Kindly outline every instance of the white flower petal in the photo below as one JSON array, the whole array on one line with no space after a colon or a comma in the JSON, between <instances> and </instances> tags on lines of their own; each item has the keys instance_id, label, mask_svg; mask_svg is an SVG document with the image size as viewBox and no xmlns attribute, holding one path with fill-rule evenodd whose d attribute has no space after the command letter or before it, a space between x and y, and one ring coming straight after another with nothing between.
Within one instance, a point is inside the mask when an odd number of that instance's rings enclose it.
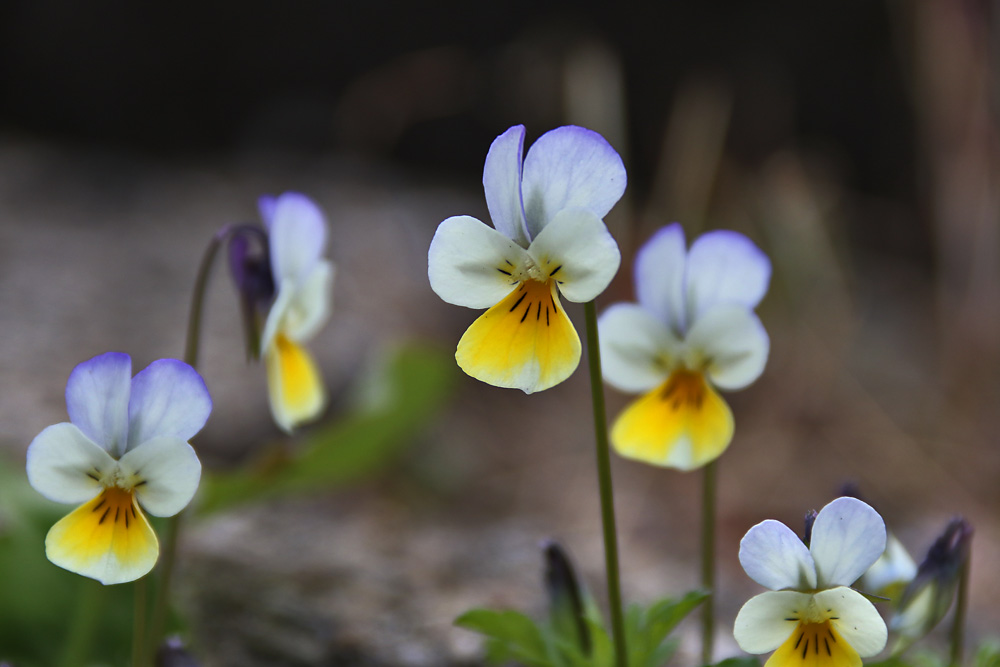
<instances>
[{"instance_id":1,"label":"white flower petal","mask_svg":"<svg viewBox=\"0 0 1000 667\"><path fill-rule=\"evenodd\" d=\"M494 140L487 155L483 176L483 184L489 212L496 229L522 247L527 247L530 242L527 234L521 190L522 156L525 129L522 124L510 128Z\"/></svg>"},{"instance_id":2,"label":"white flower petal","mask_svg":"<svg viewBox=\"0 0 1000 667\"><path fill-rule=\"evenodd\" d=\"M799 537L783 523L773 520L766 520L751 528L740 542L739 561L747 573L756 582L773 590L789 589L806 590L816 588L817 578L812 555Z\"/></svg>"},{"instance_id":3,"label":"white flower petal","mask_svg":"<svg viewBox=\"0 0 1000 667\"><path fill-rule=\"evenodd\" d=\"M634 265L636 297L639 303L646 309L657 316L663 323L679 332L685 331L687 326L685 317L684 296L684 282L686 255L686 249L684 231L680 224L675 223L661 229L648 240L637 252Z\"/></svg>"},{"instance_id":4,"label":"white flower petal","mask_svg":"<svg viewBox=\"0 0 1000 667\"><path fill-rule=\"evenodd\" d=\"M649 391L664 381L669 375L675 364L680 342L666 326L638 304L617 303L603 312L598 322L603 379L609 384L622 391L637 393Z\"/></svg>"},{"instance_id":5,"label":"white flower petal","mask_svg":"<svg viewBox=\"0 0 1000 667\"><path fill-rule=\"evenodd\" d=\"M77 365L71 373L66 386L66 402L70 419L86 436L116 457L122 454L127 444L128 424L128 406L131 387L131 359L127 354L110 352L98 356Z\"/></svg>"},{"instance_id":6,"label":"white flower petal","mask_svg":"<svg viewBox=\"0 0 1000 667\"><path fill-rule=\"evenodd\" d=\"M260 339L260 353L261 357L269 349L284 323L285 315L289 310L296 296L296 283L291 280L285 280L277 285L277 293L267 315Z\"/></svg>"},{"instance_id":7,"label":"white flower petal","mask_svg":"<svg viewBox=\"0 0 1000 667\"><path fill-rule=\"evenodd\" d=\"M712 306L723 303L738 303L749 309L755 308L766 293L771 273L770 261L764 253L746 237L739 233L725 230L719 230L705 233L693 242L687 257L685 288L689 318L693 319Z\"/></svg>"},{"instance_id":8,"label":"white flower petal","mask_svg":"<svg viewBox=\"0 0 1000 667\"><path fill-rule=\"evenodd\" d=\"M326 221L320 209L305 195L288 192L278 197L274 205L269 232L270 255L272 272L276 283L286 279L301 280L319 259L323 253L326 241Z\"/></svg>"},{"instance_id":9,"label":"white flower petal","mask_svg":"<svg viewBox=\"0 0 1000 667\"><path fill-rule=\"evenodd\" d=\"M859 593L847 587L839 587L815 593L814 601L821 610L830 610L831 623L843 639L863 658L872 656L878 653L885 647L887 639L887 629L885 623L872 603Z\"/></svg>"},{"instance_id":10,"label":"white flower petal","mask_svg":"<svg viewBox=\"0 0 1000 667\"><path fill-rule=\"evenodd\" d=\"M723 389L732 390L744 388L759 378L765 366L769 351L769 338L758 317L744 306L735 304L723 304L711 308L693 322L685 340L691 358L689 362L698 367L703 366L713 384Z\"/></svg>"},{"instance_id":11,"label":"white flower petal","mask_svg":"<svg viewBox=\"0 0 1000 667\"><path fill-rule=\"evenodd\" d=\"M281 315L280 330L293 340L300 342L308 341L321 329L328 319L332 309L331 294L334 276L334 267L331 262L320 260L302 283L296 286L286 309Z\"/></svg>"},{"instance_id":12,"label":"white flower petal","mask_svg":"<svg viewBox=\"0 0 1000 667\"><path fill-rule=\"evenodd\" d=\"M871 594L886 596L890 594L890 588L897 586L901 588L910 582L915 576L917 572L917 565L900 541L893 534L887 534L887 541L886 550L870 568L864 574L859 588Z\"/></svg>"},{"instance_id":13,"label":"white flower petal","mask_svg":"<svg viewBox=\"0 0 1000 667\"><path fill-rule=\"evenodd\" d=\"M185 363L174 359L161 359L154 362L135 376L132 382L132 393L129 405L129 450L153 438L168 437L185 441L189 440L204 427L212 408L212 401L203 379L192 367Z\"/></svg>"},{"instance_id":14,"label":"white flower petal","mask_svg":"<svg viewBox=\"0 0 1000 667\"><path fill-rule=\"evenodd\" d=\"M29 482L35 490L51 500L63 503L82 503L96 496L102 489L100 480L115 469L117 464L110 454L86 436L75 424L62 423L46 427L28 446L26 470Z\"/></svg>"},{"instance_id":15,"label":"white flower petal","mask_svg":"<svg viewBox=\"0 0 1000 667\"><path fill-rule=\"evenodd\" d=\"M777 649L785 640L789 638L798 625L798 621L785 619L796 618L809 604L811 595L792 591L771 591L753 597L743 605L736 618L733 633L735 639L743 651L753 654L763 654Z\"/></svg>"},{"instance_id":16,"label":"white flower petal","mask_svg":"<svg viewBox=\"0 0 1000 667\"><path fill-rule=\"evenodd\" d=\"M884 551L886 544L886 532L883 520L875 510L862 501L849 497L841 497L829 503L819 512L813 527L810 549L816 566L819 587L824 588L832 586L849 586L862 576Z\"/></svg>"},{"instance_id":17,"label":"white flower petal","mask_svg":"<svg viewBox=\"0 0 1000 667\"><path fill-rule=\"evenodd\" d=\"M126 453L119 462L122 472L126 478L138 484L133 490L142 507L152 515L164 517L176 515L189 503L198 487L201 473L201 464L193 448L183 440L167 437L158 437L150 440Z\"/></svg>"},{"instance_id":18,"label":"white flower petal","mask_svg":"<svg viewBox=\"0 0 1000 667\"><path fill-rule=\"evenodd\" d=\"M524 161L522 193L529 236L533 239L562 210L568 208L580 208L588 210L598 218L603 218L621 197L626 187L626 171L619 155L601 135L581 127L565 126L550 131L541 136L529 149Z\"/></svg>"},{"instance_id":19,"label":"white flower petal","mask_svg":"<svg viewBox=\"0 0 1000 667\"><path fill-rule=\"evenodd\" d=\"M548 225L538 233L529 247L528 252L544 275L556 281L562 295L568 300L575 302L589 301L597 297L608 285L620 266L621 257L617 244L600 218L593 213L583 209L566 209L557 213Z\"/></svg>"},{"instance_id":20,"label":"white flower petal","mask_svg":"<svg viewBox=\"0 0 1000 667\"><path fill-rule=\"evenodd\" d=\"M530 259L525 250L500 232L470 216L456 216L447 219L440 224L431 243L428 256L428 275L431 287L447 303L473 308L489 308L499 302L516 287L519 281L512 276L529 263Z\"/></svg>"}]
</instances>

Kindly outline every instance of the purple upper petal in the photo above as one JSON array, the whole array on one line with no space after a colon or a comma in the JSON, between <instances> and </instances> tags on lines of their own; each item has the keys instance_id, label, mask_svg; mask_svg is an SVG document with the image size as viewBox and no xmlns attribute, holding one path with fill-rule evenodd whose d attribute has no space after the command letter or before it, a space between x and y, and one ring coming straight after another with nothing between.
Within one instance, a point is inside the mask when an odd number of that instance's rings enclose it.
<instances>
[{"instance_id":1,"label":"purple upper petal","mask_svg":"<svg viewBox=\"0 0 1000 667\"><path fill-rule=\"evenodd\" d=\"M165 437L188 441L204 426L211 411L212 402L204 382L200 375L189 364L173 359L162 359L154 362L135 376L132 382L132 396L129 406L129 450L133 449L154 438Z\"/></svg>"},{"instance_id":2,"label":"purple upper petal","mask_svg":"<svg viewBox=\"0 0 1000 667\"><path fill-rule=\"evenodd\" d=\"M117 458L123 454L127 446L129 419L128 415L131 381L131 359L126 353L108 352L76 365L67 382L66 393L67 410L71 421L89 438Z\"/></svg>"},{"instance_id":3,"label":"purple upper petal","mask_svg":"<svg viewBox=\"0 0 1000 667\"><path fill-rule=\"evenodd\" d=\"M624 192L627 180L625 168L619 155L600 134L578 126L564 126L545 133L530 147L524 161L522 184L522 195L529 236L533 237L560 211L567 208L583 208L603 219Z\"/></svg>"},{"instance_id":4,"label":"purple upper petal","mask_svg":"<svg viewBox=\"0 0 1000 667\"><path fill-rule=\"evenodd\" d=\"M680 223L673 223L657 231L637 252L634 268L636 297L639 303L662 322L679 334L686 330L684 302L684 278L687 252L684 231Z\"/></svg>"},{"instance_id":5,"label":"purple upper petal","mask_svg":"<svg viewBox=\"0 0 1000 667\"><path fill-rule=\"evenodd\" d=\"M487 155L483 175L483 184L489 212L495 228L507 237L525 249L530 242L525 223L521 188L522 170L522 155L525 132L524 125L518 125L510 128L494 140Z\"/></svg>"},{"instance_id":6,"label":"purple upper petal","mask_svg":"<svg viewBox=\"0 0 1000 667\"><path fill-rule=\"evenodd\" d=\"M269 231L274 216L277 203L277 198L272 195L263 195L258 200L258 211L265 226Z\"/></svg>"},{"instance_id":7,"label":"purple upper petal","mask_svg":"<svg viewBox=\"0 0 1000 667\"><path fill-rule=\"evenodd\" d=\"M688 253L685 289L689 315L694 318L713 306L723 303L736 303L751 309L755 308L766 293L771 275L771 264L769 258L749 239L740 233L726 230L718 230L704 234L694 241Z\"/></svg>"}]
</instances>

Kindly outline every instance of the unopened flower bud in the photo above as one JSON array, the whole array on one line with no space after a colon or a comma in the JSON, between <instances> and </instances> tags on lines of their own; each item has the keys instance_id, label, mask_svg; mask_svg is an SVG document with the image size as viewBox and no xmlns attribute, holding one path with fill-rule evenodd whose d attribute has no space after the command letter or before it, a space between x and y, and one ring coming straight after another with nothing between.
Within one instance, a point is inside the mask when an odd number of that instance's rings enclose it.
<instances>
[{"instance_id":1,"label":"unopened flower bud","mask_svg":"<svg viewBox=\"0 0 1000 667\"><path fill-rule=\"evenodd\" d=\"M564 638L581 649L584 655L589 655L591 650L591 639L585 619L585 592L581 589L577 576L567 555L558 543L550 540L542 544L544 554L545 564L544 580L550 603L550 618L552 626L557 635Z\"/></svg>"},{"instance_id":2,"label":"unopened flower bud","mask_svg":"<svg viewBox=\"0 0 1000 667\"><path fill-rule=\"evenodd\" d=\"M950 521L944 532L932 545L926 557L917 570L916 575L903 592L898 608L889 627L901 635L901 644L907 645L929 633L946 614L952 603L961 572L969 557L973 530L970 524L960 517Z\"/></svg>"},{"instance_id":3,"label":"unopened flower bud","mask_svg":"<svg viewBox=\"0 0 1000 667\"><path fill-rule=\"evenodd\" d=\"M274 297L275 287L270 262L267 234L263 229L248 225L243 225L232 230L228 245L230 271L239 295L244 328L246 349L248 358L255 359L259 357L260 339L263 318Z\"/></svg>"}]
</instances>

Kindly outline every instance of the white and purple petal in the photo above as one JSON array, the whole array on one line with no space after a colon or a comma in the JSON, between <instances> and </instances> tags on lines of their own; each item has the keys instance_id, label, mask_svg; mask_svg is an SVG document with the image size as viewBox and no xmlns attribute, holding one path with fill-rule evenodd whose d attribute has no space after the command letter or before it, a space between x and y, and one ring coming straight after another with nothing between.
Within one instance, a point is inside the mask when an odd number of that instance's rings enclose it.
<instances>
[{"instance_id":1,"label":"white and purple petal","mask_svg":"<svg viewBox=\"0 0 1000 667\"><path fill-rule=\"evenodd\" d=\"M724 390L742 389L756 380L763 372L769 353L769 338L759 318L750 310L740 304L719 304L706 311L693 322L685 340L691 358L687 361L693 367L703 367L713 384Z\"/></svg>"},{"instance_id":2,"label":"white and purple petal","mask_svg":"<svg viewBox=\"0 0 1000 667\"><path fill-rule=\"evenodd\" d=\"M733 631L734 637L742 650L752 654L760 654L767 653L776 649L789 638L798 625L798 614L803 613L810 603L810 595L794 591L769 591L754 597L744 604L736 618Z\"/></svg>"},{"instance_id":3,"label":"white and purple petal","mask_svg":"<svg viewBox=\"0 0 1000 667\"><path fill-rule=\"evenodd\" d=\"M471 308L488 308L499 302L516 287L518 282L512 275L530 264L531 260L526 250L497 230L470 216L454 216L443 221L439 226L430 245L428 256L428 275L431 287L438 296L448 303Z\"/></svg>"},{"instance_id":4,"label":"white and purple petal","mask_svg":"<svg viewBox=\"0 0 1000 667\"><path fill-rule=\"evenodd\" d=\"M128 449L133 449L154 438L165 437L188 441L204 427L212 408L212 402L204 380L190 365L176 359L160 359L152 363L135 376L132 382L132 392L129 404L129 428Z\"/></svg>"},{"instance_id":5,"label":"white and purple petal","mask_svg":"<svg viewBox=\"0 0 1000 667\"><path fill-rule=\"evenodd\" d=\"M810 548L816 567L819 587L850 586L866 572L885 550L886 542L886 532L884 522L878 513L863 501L850 497L841 497L829 503L819 512L813 527Z\"/></svg>"},{"instance_id":6,"label":"white and purple petal","mask_svg":"<svg viewBox=\"0 0 1000 667\"><path fill-rule=\"evenodd\" d=\"M290 192L282 194L276 201L269 228L270 257L273 276L276 283L286 279L301 281L321 257L326 244L326 223L324 215L317 205L304 195Z\"/></svg>"},{"instance_id":7,"label":"white and purple petal","mask_svg":"<svg viewBox=\"0 0 1000 667\"><path fill-rule=\"evenodd\" d=\"M771 263L767 256L751 241L741 233L725 230L716 230L702 235L694 241L688 253L685 280L685 296L689 321L698 317L708 309L719 304L730 303L740 304L749 309L755 308L766 293L771 275Z\"/></svg>"},{"instance_id":8,"label":"white and purple petal","mask_svg":"<svg viewBox=\"0 0 1000 667\"><path fill-rule=\"evenodd\" d=\"M294 289L292 298L282 316L281 330L291 339L300 342L308 341L321 329L329 318L332 308L332 290L335 270L331 261L320 260L302 282Z\"/></svg>"},{"instance_id":9,"label":"white and purple petal","mask_svg":"<svg viewBox=\"0 0 1000 667\"><path fill-rule=\"evenodd\" d=\"M561 294L570 301L583 302L592 300L604 291L618 270L621 260L620 251L615 241L600 218L588 210L571 208L559 211L547 226L539 232L527 251L546 277L556 281Z\"/></svg>"},{"instance_id":10,"label":"white and purple petal","mask_svg":"<svg viewBox=\"0 0 1000 667\"><path fill-rule=\"evenodd\" d=\"M157 437L126 453L119 462L123 476L136 484L134 491L139 502L146 511L155 516L172 516L184 509L193 497L198 487L201 474L201 464L192 447L184 440L168 437Z\"/></svg>"},{"instance_id":11,"label":"white and purple petal","mask_svg":"<svg viewBox=\"0 0 1000 667\"><path fill-rule=\"evenodd\" d=\"M622 391L640 393L653 389L667 378L674 367L682 345L670 329L640 305L628 303L619 303L611 306L601 314L598 324L603 377L606 382Z\"/></svg>"},{"instance_id":12,"label":"white and purple petal","mask_svg":"<svg viewBox=\"0 0 1000 667\"><path fill-rule=\"evenodd\" d=\"M522 155L525 132L524 125L517 125L510 128L495 139L490 148L485 163L483 175L483 184L488 208L495 229L525 249L530 243L525 220L521 186L522 172Z\"/></svg>"},{"instance_id":13,"label":"white and purple petal","mask_svg":"<svg viewBox=\"0 0 1000 667\"><path fill-rule=\"evenodd\" d=\"M30 444L27 451L26 471L29 482L33 488L47 498L57 502L73 504L85 502L96 496L102 490L101 479L113 472L117 464L109 453L85 435L75 424L61 423L46 427Z\"/></svg>"},{"instance_id":14,"label":"white and purple petal","mask_svg":"<svg viewBox=\"0 0 1000 667\"><path fill-rule=\"evenodd\" d=\"M564 126L545 133L530 147L524 161L522 185L522 194L528 233L532 239L562 210L568 208L584 208L599 218L603 218L621 197L625 189L627 180L625 168L619 155L600 134L578 126Z\"/></svg>"},{"instance_id":15,"label":"white and purple petal","mask_svg":"<svg viewBox=\"0 0 1000 667\"><path fill-rule=\"evenodd\" d=\"M258 198L258 210L262 220L266 229L270 230L277 204L277 197L270 195L264 195Z\"/></svg>"},{"instance_id":16,"label":"white and purple petal","mask_svg":"<svg viewBox=\"0 0 1000 667\"><path fill-rule=\"evenodd\" d=\"M762 585L773 590L791 589L806 590L815 588L817 584L817 575L812 556L809 550L802 541L794 532L781 522L768 519L752 527L740 542L739 560L744 569L753 580Z\"/></svg>"},{"instance_id":17,"label":"white and purple petal","mask_svg":"<svg viewBox=\"0 0 1000 667\"><path fill-rule=\"evenodd\" d=\"M680 224L674 223L657 231L639 250L636 255L634 268L636 297L638 302L646 309L655 315L667 326L682 334L686 329L684 294L684 282L686 258L686 245L684 231Z\"/></svg>"},{"instance_id":18,"label":"white and purple petal","mask_svg":"<svg viewBox=\"0 0 1000 667\"><path fill-rule=\"evenodd\" d=\"M127 446L128 428L128 409L131 384L131 359L126 353L108 352L81 363L74 368L68 380L65 395L70 421L75 425L91 440L102 447L115 457L121 456Z\"/></svg>"}]
</instances>

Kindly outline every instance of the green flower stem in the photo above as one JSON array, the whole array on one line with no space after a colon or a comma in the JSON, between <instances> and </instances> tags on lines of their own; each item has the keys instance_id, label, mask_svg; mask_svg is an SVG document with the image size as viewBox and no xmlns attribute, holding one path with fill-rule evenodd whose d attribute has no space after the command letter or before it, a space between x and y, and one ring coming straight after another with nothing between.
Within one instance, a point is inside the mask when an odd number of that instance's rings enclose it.
<instances>
[{"instance_id":1,"label":"green flower stem","mask_svg":"<svg viewBox=\"0 0 1000 667\"><path fill-rule=\"evenodd\" d=\"M183 360L193 368L197 367L202 316L204 299L212 266L222 244L232 231L232 226L226 225L214 235L204 253L196 278L190 308ZM166 519L165 536L162 547L159 577L157 582L150 634L151 644L150 649L154 650L163 637L169 603L169 594L173 571L176 559L181 514Z\"/></svg>"},{"instance_id":2,"label":"green flower stem","mask_svg":"<svg viewBox=\"0 0 1000 667\"><path fill-rule=\"evenodd\" d=\"M95 632L105 604L104 587L96 582L82 577L77 593L73 620L58 663L62 667L81 667L85 665L90 654Z\"/></svg>"},{"instance_id":3,"label":"green flower stem","mask_svg":"<svg viewBox=\"0 0 1000 667\"><path fill-rule=\"evenodd\" d=\"M595 302L591 301L584 304L585 313L587 342L596 443L596 449L605 551L607 586L617 667L628 667L620 588L618 554L607 426Z\"/></svg>"},{"instance_id":4,"label":"green flower stem","mask_svg":"<svg viewBox=\"0 0 1000 667\"><path fill-rule=\"evenodd\" d=\"M968 590L970 571L971 553L965 558L961 567L950 638L950 667L960 667L964 659L964 638L965 622L968 603Z\"/></svg>"},{"instance_id":5,"label":"green flower stem","mask_svg":"<svg viewBox=\"0 0 1000 667\"><path fill-rule=\"evenodd\" d=\"M134 596L133 611L132 667L145 667L149 664L148 659L150 655L146 644L147 632L146 622L147 600L147 577L143 576L133 583Z\"/></svg>"},{"instance_id":6,"label":"green flower stem","mask_svg":"<svg viewBox=\"0 0 1000 667\"><path fill-rule=\"evenodd\" d=\"M715 574L715 542L717 461L712 461L703 468L701 549L702 554L701 571L703 588L710 594L702 604L702 665L712 665L714 642L714 596Z\"/></svg>"}]
</instances>

